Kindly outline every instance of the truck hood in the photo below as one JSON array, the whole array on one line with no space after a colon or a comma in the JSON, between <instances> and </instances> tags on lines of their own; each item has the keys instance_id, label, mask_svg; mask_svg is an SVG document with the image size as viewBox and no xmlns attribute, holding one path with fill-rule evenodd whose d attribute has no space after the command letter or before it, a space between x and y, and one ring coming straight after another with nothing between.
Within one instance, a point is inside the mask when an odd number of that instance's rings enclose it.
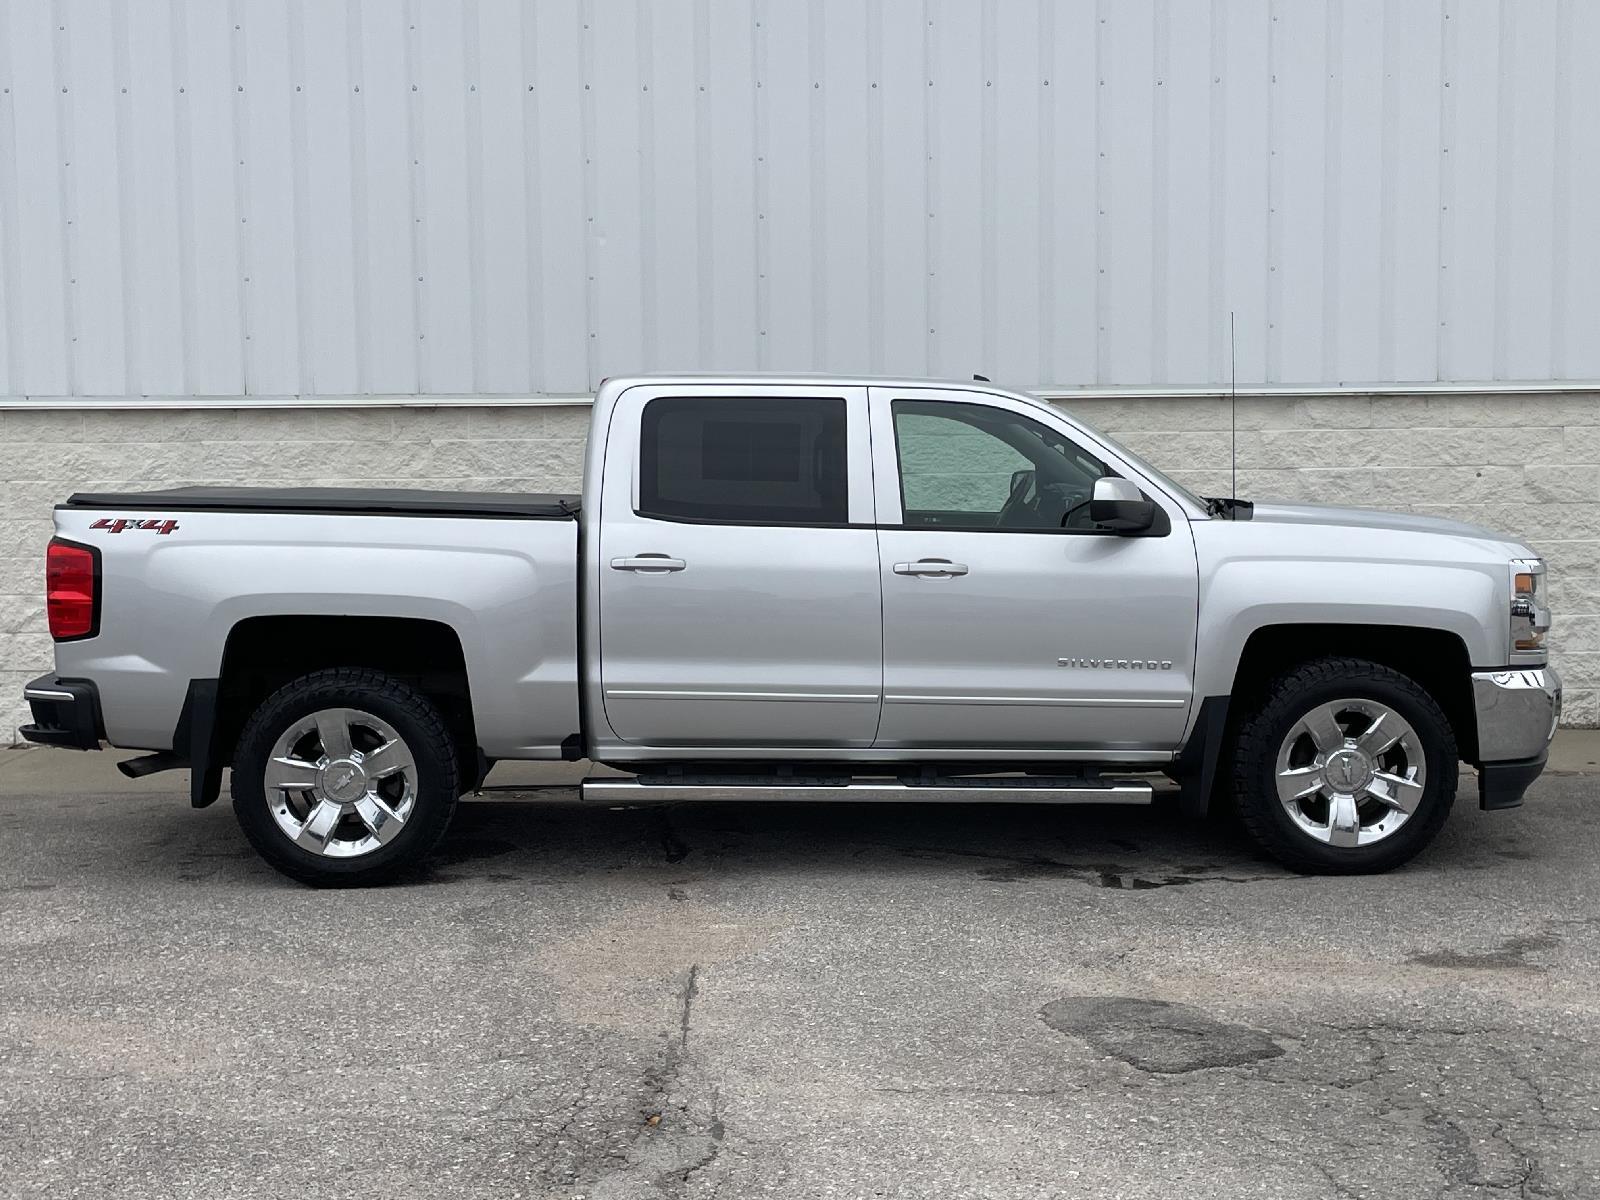
<instances>
[{"instance_id":1,"label":"truck hood","mask_svg":"<svg viewBox=\"0 0 1600 1200\"><path fill-rule=\"evenodd\" d=\"M1514 538L1466 523L1444 518L1352 507L1265 504L1257 503L1254 507L1252 521L1276 524L1306 525L1361 529L1378 529L1444 535L1503 544L1516 542Z\"/></svg>"}]
</instances>

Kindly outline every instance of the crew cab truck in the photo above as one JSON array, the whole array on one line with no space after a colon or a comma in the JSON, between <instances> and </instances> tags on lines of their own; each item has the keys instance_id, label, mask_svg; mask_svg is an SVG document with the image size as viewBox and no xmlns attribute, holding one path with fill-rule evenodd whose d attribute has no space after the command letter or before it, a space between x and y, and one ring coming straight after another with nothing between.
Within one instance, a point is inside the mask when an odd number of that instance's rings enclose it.
<instances>
[{"instance_id":1,"label":"crew cab truck","mask_svg":"<svg viewBox=\"0 0 1600 1200\"><path fill-rule=\"evenodd\" d=\"M985 384L819 377L662 377L609 380L595 396L582 496L327 489L197 488L73 497L57 508L46 568L56 670L27 685L30 740L55 746L144 748L152 753L119 765L130 775L187 766L194 806L215 801L225 765L243 832L274 867L313 885L382 880L424 858L444 833L455 805L499 759L589 759L626 772L583 782L582 799L611 805L682 800L1150 802L1153 776L1176 779L1188 813L1231 798L1258 843L1294 870L1378 872L1415 856L1448 817L1462 760L1475 766L1484 808L1514 807L1543 766L1561 704L1560 680L1546 659L1545 564L1522 542L1445 519L1201 497L1055 406Z\"/></svg>"}]
</instances>

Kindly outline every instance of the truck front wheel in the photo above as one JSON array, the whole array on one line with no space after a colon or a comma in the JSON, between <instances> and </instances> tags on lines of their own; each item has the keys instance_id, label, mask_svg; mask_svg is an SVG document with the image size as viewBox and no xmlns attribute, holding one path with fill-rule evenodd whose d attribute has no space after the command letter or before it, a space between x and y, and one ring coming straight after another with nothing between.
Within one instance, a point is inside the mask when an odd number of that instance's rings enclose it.
<instances>
[{"instance_id":1,"label":"truck front wheel","mask_svg":"<svg viewBox=\"0 0 1600 1200\"><path fill-rule=\"evenodd\" d=\"M1450 724L1434 698L1413 680L1379 663L1332 656L1296 666L1271 681L1261 701L1240 720L1234 758L1234 780L1241 818L1248 832L1270 854L1295 871L1337 874L1382 872L1406 862L1431 841L1448 816L1457 789L1457 750Z\"/></svg>"},{"instance_id":2,"label":"truck front wheel","mask_svg":"<svg viewBox=\"0 0 1600 1200\"><path fill-rule=\"evenodd\" d=\"M252 715L241 734L232 773L234 811L248 840L269 863L288 876L316 886L356 886L382 882L417 864L436 845L449 823L458 793L456 756L443 718L427 699L405 683L366 668L334 668L302 676L273 693Z\"/></svg>"}]
</instances>

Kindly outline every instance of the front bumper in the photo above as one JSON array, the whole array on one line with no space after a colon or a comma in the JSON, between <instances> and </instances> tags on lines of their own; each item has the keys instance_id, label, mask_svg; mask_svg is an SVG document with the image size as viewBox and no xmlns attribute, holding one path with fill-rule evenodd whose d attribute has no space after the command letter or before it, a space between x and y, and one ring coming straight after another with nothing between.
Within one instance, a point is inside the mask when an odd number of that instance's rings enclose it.
<instances>
[{"instance_id":1,"label":"front bumper","mask_svg":"<svg viewBox=\"0 0 1600 1200\"><path fill-rule=\"evenodd\" d=\"M33 722L18 730L25 740L39 744L87 750L98 749L104 735L98 691L92 681L77 679L63 679L52 673L38 677L25 686L23 694L31 709Z\"/></svg>"},{"instance_id":2,"label":"front bumper","mask_svg":"<svg viewBox=\"0 0 1600 1200\"><path fill-rule=\"evenodd\" d=\"M1543 769L1561 712L1562 692L1560 675L1552 666L1476 672L1471 676L1477 731L1480 806L1489 809L1519 806L1526 789Z\"/></svg>"}]
</instances>

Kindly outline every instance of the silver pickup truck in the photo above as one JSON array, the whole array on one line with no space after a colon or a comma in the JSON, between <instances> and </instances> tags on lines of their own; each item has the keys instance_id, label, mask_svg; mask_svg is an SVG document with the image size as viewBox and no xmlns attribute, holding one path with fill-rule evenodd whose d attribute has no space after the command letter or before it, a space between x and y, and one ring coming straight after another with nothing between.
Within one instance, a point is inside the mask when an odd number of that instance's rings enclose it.
<instances>
[{"instance_id":1,"label":"silver pickup truck","mask_svg":"<svg viewBox=\"0 0 1600 1200\"><path fill-rule=\"evenodd\" d=\"M186 766L195 807L215 801L227 765L237 818L261 855L290 876L315 884L371 883L417 863L440 840L456 804L500 759L587 759L625 771L581 784L585 801L841 800L1149 803L1157 776L1176 780L1186 813L1229 801L1264 849L1298 871L1372 872L1402 864L1426 845L1449 815L1462 761L1475 765L1484 808L1514 807L1542 768L1560 709L1560 681L1546 658L1545 564L1518 540L1441 519L1198 497L1120 445L1045 402L985 385L826 377L669 377L608 380L595 398L581 503L578 496L330 489L189 488L134 494L78 494L59 507L46 567L55 670L26 686L32 742L89 749L105 744L153 751L120 765L129 775Z\"/></svg>"}]
</instances>

